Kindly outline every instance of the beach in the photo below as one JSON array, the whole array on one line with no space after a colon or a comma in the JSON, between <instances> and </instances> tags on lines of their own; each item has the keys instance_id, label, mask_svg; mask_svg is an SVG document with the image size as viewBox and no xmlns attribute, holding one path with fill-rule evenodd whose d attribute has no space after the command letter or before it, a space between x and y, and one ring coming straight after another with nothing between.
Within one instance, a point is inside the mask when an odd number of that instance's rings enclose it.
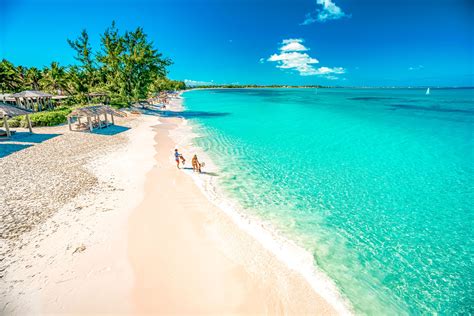
<instances>
[{"instance_id":1,"label":"beach","mask_svg":"<svg viewBox=\"0 0 474 316\"><path fill-rule=\"evenodd\" d=\"M79 1L9 0L1 2L0 76L0 315L445 315L474 315L474 134L473 1L361 1L325 0L309 1L114 1Z\"/></svg>"},{"instance_id":2,"label":"beach","mask_svg":"<svg viewBox=\"0 0 474 316\"><path fill-rule=\"evenodd\" d=\"M291 268L300 272L318 293L333 293L325 298L332 302L341 302L338 292L349 301L355 314L382 315L386 314L453 313L470 310L471 303L465 289L471 288L473 280L468 271L472 256L472 191L465 189L472 186L472 130L472 89L433 89L428 98L424 89L232 89L198 90L185 93L185 105L188 124L196 135L191 142L218 166L219 177L199 177L205 190L242 227ZM185 132L176 134L178 139L184 138Z\"/></svg>"},{"instance_id":3,"label":"beach","mask_svg":"<svg viewBox=\"0 0 474 316\"><path fill-rule=\"evenodd\" d=\"M177 115L158 116L156 110L149 110L140 115L131 115L118 121L118 125L126 127L108 135L68 132L66 126L41 129L38 134L58 134L0 159L0 167L9 173L9 178L30 174L21 185L3 186L2 198L9 209L2 211L2 222L8 223L2 230L0 310L6 315L74 313L176 314L344 314L349 312L329 299L330 294L316 291L300 271L291 267L240 226L232 217L209 199L198 184L206 181L205 177L219 176L219 170L206 158L206 173L199 175L189 171L191 156L196 149L189 144L190 132L185 120ZM187 159L186 169L177 170L172 152L177 145ZM182 98L175 98L168 107L171 112L182 110Z\"/></svg>"}]
</instances>

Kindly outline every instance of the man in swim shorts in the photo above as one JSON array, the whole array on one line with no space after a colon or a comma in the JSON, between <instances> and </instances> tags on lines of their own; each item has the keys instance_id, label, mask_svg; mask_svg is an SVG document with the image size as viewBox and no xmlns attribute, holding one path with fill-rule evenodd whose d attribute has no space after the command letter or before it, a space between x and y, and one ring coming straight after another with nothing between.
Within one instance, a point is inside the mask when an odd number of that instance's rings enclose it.
<instances>
[{"instance_id":1,"label":"man in swim shorts","mask_svg":"<svg viewBox=\"0 0 474 316\"><path fill-rule=\"evenodd\" d=\"M181 159L183 165L184 165L186 160L185 159L178 151L178 149L175 149L175 160L177 164L177 168L179 169L179 164Z\"/></svg>"}]
</instances>

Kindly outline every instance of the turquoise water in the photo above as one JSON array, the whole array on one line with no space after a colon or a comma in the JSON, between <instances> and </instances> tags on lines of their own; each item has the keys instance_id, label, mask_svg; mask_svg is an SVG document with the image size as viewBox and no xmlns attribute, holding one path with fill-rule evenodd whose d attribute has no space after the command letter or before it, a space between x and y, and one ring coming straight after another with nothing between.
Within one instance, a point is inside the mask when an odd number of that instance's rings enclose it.
<instances>
[{"instance_id":1,"label":"turquoise water","mask_svg":"<svg viewBox=\"0 0 474 316\"><path fill-rule=\"evenodd\" d=\"M463 89L441 90L433 89L428 97L423 90L282 89L193 90L184 94L187 111L184 115L195 125L200 136L193 141L204 150L219 167L219 182L230 197L238 201L244 211L269 223L282 235L295 241L313 254L316 265L328 275L359 314L468 314L474 312L473 160L474 90Z\"/></svg>"}]
</instances>

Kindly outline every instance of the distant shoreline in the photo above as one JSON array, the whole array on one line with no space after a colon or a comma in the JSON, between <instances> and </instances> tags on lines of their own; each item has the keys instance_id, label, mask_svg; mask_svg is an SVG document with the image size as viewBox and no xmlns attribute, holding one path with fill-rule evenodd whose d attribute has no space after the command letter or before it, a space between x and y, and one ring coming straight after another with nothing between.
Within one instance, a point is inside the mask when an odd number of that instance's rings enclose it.
<instances>
[{"instance_id":1,"label":"distant shoreline","mask_svg":"<svg viewBox=\"0 0 474 316\"><path fill-rule=\"evenodd\" d=\"M457 89L461 90L470 89L474 89L474 87L445 87L427 86L405 87L365 87L325 86L272 86L274 85L268 86L262 85L264 86L211 86L193 87L189 87L186 91L193 90L201 90L234 89L343 89L366 90L398 90L403 89L414 90L427 89L427 88L439 90L452 90Z\"/></svg>"}]
</instances>

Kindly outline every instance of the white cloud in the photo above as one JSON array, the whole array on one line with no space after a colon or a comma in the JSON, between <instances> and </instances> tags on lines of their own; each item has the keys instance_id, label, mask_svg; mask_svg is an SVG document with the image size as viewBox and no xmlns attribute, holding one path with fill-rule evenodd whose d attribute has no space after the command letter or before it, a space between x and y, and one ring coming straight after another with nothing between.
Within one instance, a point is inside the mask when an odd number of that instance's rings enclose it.
<instances>
[{"instance_id":1,"label":"white cloud","mask_svg":"<svg viewBox=\"0 0 474 316\"><path fill-rule=\"evenodd\" d=\"M322 75L331 74L341 74L345 73L345 69L341 67L336 67L332 68L326 67L321 67L317 69L317 74L324 74Z\"/></svg>"},{"instance_id":2,"label":"white cloud","mask_svg":"<svg viewBox=\"0 0 474 316\"><path fill-rule=\"evenodd\" d=\"M292 38L290 39L286 39L281 42L282 46L283 45L280 49L282 51L305 51L310 50L302 44L304 41L304 39L300 38Z\"/></svg>"},{"instance_id":3,"label":"white cloud","mask_svg":"<svg viewBox=\"0 0 474 316\"><path fill-rule=\"evenodd\" d=\"M323 66L315 69L314 65L319 63L319 60L304 53L300 52L310 50L302 45L304 41L303 39L288 39L282 41L279 53L275 53L268 58L267 61L277 63L277 68L294 70L298 72L301 76L322 75L327 77L331 76L327 79L331 79L338 78L333 75L345 73L345 69L341 67L337 67L331 68Z\"/></svg>"},{"instance_id":4,"label":"white cloud","mask_svg":"<svg viewBox=\"0 0 474 316\"><path fill-rule=\"evenodd\" d=\"M274 62L278 63L277 67L283 69L293 69L298 71L302 75L306 75L314 71L312 64L320 63L317 59L310 57L307 53L293 52L283 52L279 54L274 54L268 58L268 61Z\"/></svg>"},{"instance_id":5,"label":"white cloud","mask_svg":"<svg viewBox=\"0 0 474 316\"><path fill-rule=\"evenodd\" d=\"M419 65L417 66L410 67L407 69L411 71L416 70L414 71L419 70L420 70L424 68L424 67L423 65Z\"/></svg>"},{"instance_id":6,"label":"white cloud","mask_svg":"<svg viewBox=\"0 0 474 316\"><path fill-rule=\"evenodd\" d=\"M265 62L265 58L260 58L259 63L263 64Z\"/></svg>"},{"instance_id":7,"label":"white cloud","mask_svg":"<svg viewBox=\"0 0 474 316\"><path fill-rule=\"evenodd\" d=\"M336 20L345 17L349 16L343 12L341 8L336 5L332 0L317 0L317 5L321 6L321 9L317 10L314 14L310 13L306 14L305 19L300 25L306 25L311 24L315 22L324 22L330 20Z\"/></svg>"},{"instance_id":8,"label":"white cloud","mask_svg":"<svg viewBox=\"0 0 474 316\"><path fill-rule=\"evenodd\" d=\"M305 51L310 50L300 43L303 41L299 39L297 39L292 41L291 41L284 45L279 49L282 51Z\"/></svg>"},{"instance_id":9,"label":"white cloud","mask_svg":"<svg viewBox=\"0 0 474 316\"><path fill-rule=\"evenodd\" d=\"M341 18L345 16L345 14L335 3L330 0L317 0L317 3L323 6L322 10L318 11L318 17L317 15L318 21L319 21L323 22L327 20L332 20Z\"/></svg>"},{"instance_id":10,"label":"white cloud","mask_svg":"<svg viewBox=\"0 0 474 316\"><path fill-rule=\"evenodd\" d=\"M305 16L305 20L299 25L308 25L313 23L317 21L317 19L313 17L314 16L310 13L307 13Z\"/></svg>"},{"instance_id":11,"label":"white cloud","mask_svg":"<svg viewBox=\"0 0 474 316\"><path fill-rule=\"evenodd\" d=\"M191 87L202 86L209 85L213 85L216 84L212 81L208 82L204 81L199 81L187 79L184 80L186 86Z\"/></svg>"},{"instance_id":12,"label":"white cloud","mask_svg":"<svg viewBox=\"0 0 474 316\"><path fill-rule=\"evenodd\" d=\"M301 73L301 75L305 76L316 75L320 75L328 79L334 80L339 78L338 77L334 75L339 74L343 74L345 73L345 69L341 67L336 67L332 68L326 67L318 67L320 68L316 68L308 69L305 73Z\"/></svg>"},{"instance_id":13,"label":"white cloud","mask_svg":"<svg viewBox=\"0 0 474 316\"><path fill-rule=\"evenodd\" d=\"M304 39L300 38L292 38L290 39L286 39L282 40L282 43L283 45L295 42L299 43L303 43L304 41Z\"/></svg>"}]
</instances>

